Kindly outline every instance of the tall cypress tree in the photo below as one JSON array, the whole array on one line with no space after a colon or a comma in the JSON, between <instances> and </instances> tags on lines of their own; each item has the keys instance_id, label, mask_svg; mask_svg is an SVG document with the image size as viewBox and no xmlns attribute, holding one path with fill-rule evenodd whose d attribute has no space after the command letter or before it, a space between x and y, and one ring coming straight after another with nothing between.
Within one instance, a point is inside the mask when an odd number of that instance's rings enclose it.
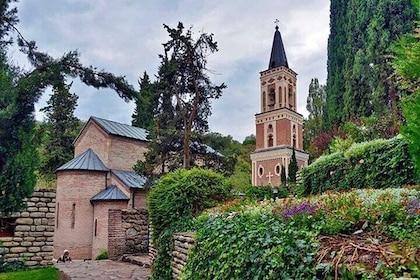
<instances>
[{"instance_id":1,"label":"tall cypress tree","mask_svg":"<svg viewBox=\"0 0 420 280\"><path fill-rule=\"evenodd\" d=\"M390 42L412 30L415 18L415 10L409 0L331 0L330 24L331 30L328 43L328 55L327 102L324 120L325 128L330 129L334 126L339 126L349 120L355 120L373 115L379 118L391 114L398 120L399 114L397 103L402 94L397 86L397 82L392 76L392 71L389 61L390 54L389 49Z\"/></svg>"},{"instance_id":2,"label":"tall cypress tree","mask_svg":"<svg viewBox=\"0 0 420 280\"><path fill-rule=\"evenodd\" d=\"M295 149L293 146L291 161L290 159L289 168L289 182L294 183L296 182L296 177L298 170L297 160L296 157Z\"/></svg>"}]
</instances>

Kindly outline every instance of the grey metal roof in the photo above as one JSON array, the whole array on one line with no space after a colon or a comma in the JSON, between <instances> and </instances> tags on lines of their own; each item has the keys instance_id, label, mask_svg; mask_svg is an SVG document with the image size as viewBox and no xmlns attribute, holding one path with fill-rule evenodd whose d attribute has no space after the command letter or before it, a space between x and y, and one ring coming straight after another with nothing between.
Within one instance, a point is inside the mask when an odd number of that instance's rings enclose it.
<instances>
[{"instance_id":1,"label":"grey metal roof","mask_svg":"<svg viewBox=\"0 0 420 280\"><path fill-rule=\"evenodd\" d=\"M109 171L109 170L95 153L93 150L89 149L84 152L75 158L66 163L60 167L56 169L56 173L57 171L70 170L80 170L103 171Z\"/></svg>"},{"instance_id":2,"label":"grey metal roof","mask_svg":"<svg viewBox=\"0 0 420 280\"><path fill-rule=\"evenodd\" d=\"M147 178L136 173L132 171L128 171L118 170L112 169L111 172L127 186L130 188L138 188L142 189L143 188L145 183L146 183Z\"/></svg>"},{"instance_id":3,"label":"grey metal roof","mask_svg":"<svg viewBox=\"0 0 420 280\"><path fill-rule=\"evenodd\" d=\"M275 31L273 43L271 53L269 64L269 68L268 69L276 68L277 67L284 66L288 68L288 64L285 51L282 40L281 35L278 29L278 26L276 26L276 31Z\"/></svg>"},{"instance_id":4,"label":"grey metal roof","mask_svg":"<svg viewBox=\"0 0 420 280\"><path fill-rule=\"evenodd\" d=\"M94 121L103 129L109 134L125 137L140 140L147 141L147 136L148 132L145 129L133 126L126 124L119 123L114 121L107 120L92 116L91 119Z\"/></svg>"},{"instance_id":5,"label":"grey metal roof","mask_svg":"<svg viewBox=\"0 0 420 280\"><path fill-rule=\"evenodd\" d=\"M124 193L115 185L109 185L111 186L107 186L107 188L101 191L97 194L91 198L91 201L101 201L120 200L129 200L129 197Z\"/></svg>"}]
</instances>

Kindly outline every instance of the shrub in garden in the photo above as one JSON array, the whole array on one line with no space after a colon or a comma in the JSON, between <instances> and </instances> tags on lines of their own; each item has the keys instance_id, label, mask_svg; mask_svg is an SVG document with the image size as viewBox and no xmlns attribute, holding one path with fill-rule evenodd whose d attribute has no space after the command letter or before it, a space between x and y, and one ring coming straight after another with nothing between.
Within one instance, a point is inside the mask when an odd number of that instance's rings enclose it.
<instances>
[{"instance_id":1,"label":"shrub in garden","mask_svg":"<svg viewBox=\"0 0 420 280\"><path fill-rule=\"evenodd\" d=\"M367 142L353 144L348 150L321 157L302 171L303 190L303 194L312 194L319 193L329 190L347 190L353 188L378 188L399 187L405 184L414 184L420 181L413 163L408 151L408 145L405 139L400 136L398 136L388 140L380 139Z\"/></svg>"},{"instance_id":2,"label":"shrub in garden","mask_svg":"<svg viewBox=\"0 0 420 280\"><path fill-rule=\"evenodd\" d=\"M271 213L254 209L250 211L244 211L234 214L216 216L208 215L201 217L196 235L198 239L193 254L189 258L181 279L221 279L316 279L315 274L314 258L318 245L312 232L290 227L283 222L282 218Z\"/></svg>"},{"instance_id":3,"label":"shrub in garden","mask_svg":"<svg viewBox=\"0 0 420 280\"><path fill-rule=\"evenodd\" d=\"M101 250L99 254L95 257L95 260L103 260L108 259L108 250L104 249L102 250Z\"/></svg>"},{"instance_id":4,"label":"shrub in garden","mask_svg":"<svg viewBox=\"0 0 420 280\"><path fill-rule=\"evenodd\" d=\"M235 199L210 210L194 219L196 231L196 244L181 275L183 280L202 279L333 279L334 269L347 267L344 273L351 278L345 278L343 273L341 279L394 279L407 273L418 276L420 260L416 259L420 246L420 190L399 188L381 190L371 189L355 190L347 192L326 192L321 195L305 198L284 198L276 200L255 201ZM350 242L356 242L353 236L361 236L360 229L364 233L371 231L373 235L366 234L366 238L374 236L372 240L363 240L362 244L350 245L344 242L347 249L355 249L348 254L336 259L340 263L317 262L323 259L319 242L323 237L337 235L341 238L346 238ZM377 242L372 246L376 252L382 241L391 239L397 248L405 248L392 254L389 248L382 255L378 253L379 257L386 258L371 270L364 270L357 277L353 275L355 265L363 265L363 259L355 259L357 247L361 250L372 242ZM394 278L384 278L383 275L392 275ZM344 247L333 250L341 250L345 251ZM355 231L359 231L359 235L354 235ZM332 270L324 269L331 266Z\"/></svg>"},{"instance_id":5,"label":"shrub in garden","mask_svg":"<svg viewBox=\"0 0 420 280\"><path fill-rule=\"evenodd\" d=\"M176 231L181 231L189 229L191 219L199 214L205 209L215 206L218 202L225 201L230 195L230 188L227 184L225 178L221 175L209 170L195 168L190 170L177 170L162 176L154 187L150 191L148 196L149 218L153 226L153 241L158 253L158 255L154 262L153 279L171 279L170 258L170 254L172 251L172 234Z\"/></svg>"}]
</instances>

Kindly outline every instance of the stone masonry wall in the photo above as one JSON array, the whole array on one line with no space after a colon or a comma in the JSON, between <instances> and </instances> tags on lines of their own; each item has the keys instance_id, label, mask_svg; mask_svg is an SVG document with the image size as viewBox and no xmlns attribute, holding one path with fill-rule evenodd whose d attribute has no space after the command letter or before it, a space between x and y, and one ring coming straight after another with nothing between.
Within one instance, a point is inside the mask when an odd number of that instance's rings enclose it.
<instances>
[{"instance_id":1,"label":"stone masonry wall","mask_svg":"<svg viewBox=\"0 0 420 280\"><path fill-rule=\"evenodd\" d=\"M122 209L122 226L125 231L125 241L126 253L131 254L148 253L148 239L149 241L148 232L148 215L146 209Z\"/></svg>"},{"instance_id":2,"label":"stone masonry wall","mask_svg":"<svg viewBox=\"0 0 420 280\"><path fill-rule=\"evenodd\" d=\"M137 254L148 253L149 235L147 209L109 209L108 232L108 246L109 258L113 260L117 260L124 254Z\"/></svg>"},{"instance_id":3,"label":"stone masonry wall","mask_svg":"<svg viewBox=\"0 0 420 280\"><path fill-rule=\"evenodd\" d=\"M189 254L191 250L195 245L195 237L194 233L188 232L182 232L180 233L175 233L173 237L174 241L174 248L172 254L172 275L173 279L178 279L178 277L185 265Z\"/></svg>"},{"instance_id":4,"label":"stone masonry wall","mask_svg":"<svg viewBox=\"0 0 420 280\"><path fill-rule=\"evenodd\" d=\"M7 262L19 261L23 261L26 266L35 266L39 265L44 266L51 265L53 257L53 244L55 221L55 199L56 195L55 190L40 190L33 193L32 197L27 200L27 209L21 212L13 213L12 217L16 218L16 225L13 237L0 237L1 246L0 247L0 259Z\"/></svg>"}]
</instances>

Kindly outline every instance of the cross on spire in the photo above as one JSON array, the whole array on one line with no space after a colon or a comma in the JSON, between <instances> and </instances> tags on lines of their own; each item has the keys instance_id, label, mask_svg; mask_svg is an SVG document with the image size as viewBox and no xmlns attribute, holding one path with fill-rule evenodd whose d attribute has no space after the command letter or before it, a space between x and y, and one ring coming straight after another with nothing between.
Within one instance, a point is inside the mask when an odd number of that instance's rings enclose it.
<instances>
[{"instance_id":1,"label":"cross on spire","mask_svg":"<svg viewBox=\"0 0 420 280\"><path fill-rule=\"evenodd\" d=\"M273 22L276 24L276 28L275 26L276 30L278 30L279 27L278 26L279 20L277 19Z\"/></svg>"}]
</instances>

